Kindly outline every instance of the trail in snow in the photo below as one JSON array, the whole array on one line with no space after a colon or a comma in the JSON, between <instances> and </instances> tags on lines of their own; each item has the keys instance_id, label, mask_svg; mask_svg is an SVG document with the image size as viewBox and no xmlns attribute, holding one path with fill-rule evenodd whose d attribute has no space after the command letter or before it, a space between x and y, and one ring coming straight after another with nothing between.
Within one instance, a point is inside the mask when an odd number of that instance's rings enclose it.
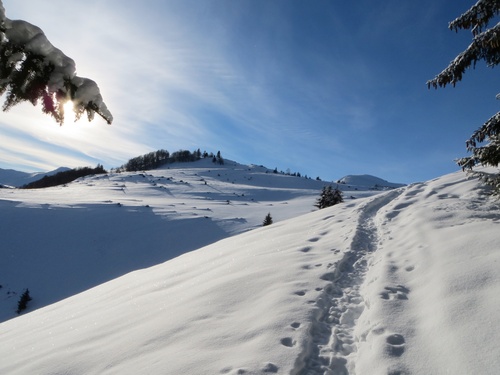
<instances>
[{"instance_id":1,"label":"trail in snow","mask_svg":"<svg viewBox=\"0 0 500 375\"><path fill-rule=\"evenodd\" d=\"M111 375L128 373L167 374L249 374L336 375L499 374L500 302L500 253L498 249L500 206L478 183L458 173L424 183L412 184L407 188L313 212L225 239L152 267L133 272L46 307L30 311L0 324L0 374L94 374ZM124 203L120 209L115 205L105 206L111 228L87 219L77 222L65 220L61 206L69 203L70 187L45 193L30 198L19 191L20 202L3 202L6 224L12 221L9 210L26 211L26 207L60 217L46 223L62 234L64 222L79 227L93 223L92 229L99 234L114 233L125 210L144 210L144 204L166 209L181 199L165 200L164 194L153 195L140 184L127 184L127 198L142 197L147 200L133 206L121 201L123 191L111 196L107 187L97 185L92 190L94 202L102 202L104 198ZM40 256L57 256L59 267L43 268L35 276L68 281L52 271L67 270L67 257L58 257L52 240L25 247L25 259L40 264ZM159 240L156 231L126 227L130 232L149 237L160 250L169 248L173 242ZM34 241L48 236L25 220L18 220L15 229L29 228L23 234ZM3 258L1 300L12 287L5 282L7 256ZM190 240L193 236L191 227L178 227L179 237ZM116 238L104 237L98 242L105 250L115 245ZM221 218L234 217L231 211L217 213L217 205L206 206ZM34 305L42 289L33 290L29 282ZM28 272L10 279L25 283ZM193 198L184 207L203 207ZM89 254L89 250L82 246L80 253ZM101 258L93 256L94 262L103 263ZM85 202L77 201L81 211ZM4 230L4 236L15 232Z\"/></svg>"},{"instance_id":2,"label":"trail in snow","mask_svg":"<svg viewBox=\"0 0 500 375\"><path fill-rule=\"evenodd\" d=\"M330 282L324 289L317 302L318 309L310 330L310 344L305 346L307 352L302 355L304 359L302 368L296 370L299 375L346 375L353 374L354 360L357 350L356 340L354 333L356 322L364 309L365 303L360 291L368 266L368 259L371 253L377 250L379 239L379 230L375 218L378 212L401 194L402 190L396 190L376 197L359 207L359 217L357 226L349 247L340 260L329 267L331 271L325 274L320 278Z\"/></svg>"}]
</instances>

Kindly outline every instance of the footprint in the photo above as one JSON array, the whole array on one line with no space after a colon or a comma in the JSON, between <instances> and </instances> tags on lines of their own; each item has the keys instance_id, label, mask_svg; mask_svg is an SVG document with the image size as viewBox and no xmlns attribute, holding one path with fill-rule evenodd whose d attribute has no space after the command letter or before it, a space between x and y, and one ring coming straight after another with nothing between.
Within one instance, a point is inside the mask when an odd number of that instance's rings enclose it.
<instances>
[{"instance_id":1,"label":"footprint","mask_svg":"<svg viewBox=\"0 0 500 375\"><path fill-rule=\"evenodd\" d=\"M293 294L300 296L304 296L306 293L306 291L300 290L302 291L297 291Z\"/></svg>"},{"instance_id":2,"label":"footprint","mask_svg":"<svg viewBox=\"0 0 500 375\"><path fill-rule=\"evenodd\" d=\"M335 279L335 273L333 272L329 272L331 273L327 273L321 276L320 279L326 281L334 281Z\"/></svg>"},{"instance_id":3,"label":"footprint","mask_svg":"<svg viewBox=\"0 0 500 375\"><path fill-rule=\"evenodd\" d=\"M282 338L281 341L280 341L283 346L289 347L293 347L295 345L295 341L291 338L289 337L285 337L287 338Z\"/></svg>"},{"instance_id":4,"label":"footprint","mask_svg":"<svg viewBox=\"0 0 500 375\"><path fill-rule=\"evenodd\" d=\"M345 358L339 357L332 357L330 367L336 370L336 372L331 374L349 374L348 370L347 369L347 361Z\"/></svg>"},{"instance_id":5,"label":"footprint","mask_svg":"<svg viewBox=\"0 0 500 375\"><path fill-rule=\"evenodd\" d=\"M306 253L310 251L311 249L312 251L312 247L305 247L303 248L299 251Z\"/></svg>"},{"instance_id":6,"label":"footprint","mask_svg":"<svg viewBox=\"0 0 500 375\"><path fill-rule=\"evenodd\" d=\"M389 274L393 274L397 272L399 268L397 268L399 267L393 264L391 264L388 268L388 272Z\"/></svg>"},{"instance_id":7,"label":"footprint","mask_svg":"<svg viewBox=\"0 0 500 375\"><path fill-rule=\"evenodd\" d=\"M408 266L404 269L408 272L410 272L414 270L416 268L413 266Z\"/></svg>"},{"instance_id":8,"label":"footprint","mask_svg":"<svg viewBox=\"0 0 500 375\"><path fill-rule=\"evenodd\" d=\"M384 287L385 291L380 293L381 298L387 300L406 300L408 299L408 295L410 291L409 289L402 285L398 285L395 287Z\"/></svg>"},{"instance_id":9,"label":"footprint","mask_svg":"<svg viewBox=\"0 0 500 375\"><path fill-rule=\"evenodd\" d=\"M262 370L262 372L267 373L278 373L279 367L272 363L268 363Z\"/></svg>"},{"instance_id":10,"label":"footprint","mask_svg":"<svg viewBox=\"0 0 500 375\"><path fill-rule=\"evenodd\" d=\"M405 340L403 336L399 334L392 334L386 338L387 347L387 351L389 355L397 357L399 357L404 353L405 347Z\"/></svg>"},{"instance_id":11,"label":"footprint","mask_svg":"<svg viewBox=\"0 0 500 375\"><path fill-rule=\"evenodd\" d=\"M391 366L388 370L387 375L406 375L410 374L409 370L404 366L400 364L399 364L395 366Z\"/></svg>"},{"instance_id":12,"label":"footprint","mask_svg":"<svg viewBox=\"0 0 500 375\"><path fill-rule=\"evenodd\" d=\"M301 323L295 322L290 325L290 326L295 329L298 329L301 325Z\"/></svg>"},{"instance_id":13,"label":"footprint","mask_svg":"<svg viewBox=\"0 0 500 375\"><path fill-rule=\"evenodd\" d=\"M320 240L320 237L314 237L312 238L311 238L307 241L312 242L316 242Z\"/></svg>"}]
</instances>

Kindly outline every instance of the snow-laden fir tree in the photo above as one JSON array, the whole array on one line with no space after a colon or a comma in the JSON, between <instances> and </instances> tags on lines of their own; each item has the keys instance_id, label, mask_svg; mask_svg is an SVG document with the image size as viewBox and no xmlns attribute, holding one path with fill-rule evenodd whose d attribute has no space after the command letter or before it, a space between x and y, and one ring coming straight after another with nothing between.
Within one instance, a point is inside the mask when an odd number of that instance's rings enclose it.
<instances>
[{"instance_id":1,"label":"snow-laden fir tree","mask_svg":"<svg viewBox=\"0 0 500 375\"><path fill-rule=\"evenodd\" d=\"M319 198L317 200L315 207L321 209L329 207L343 202L343 198L342 193L338 188L334 189L330 186L323 187L323 188Z\"/></svg>"},{"instance_id":2,"label":"snow-laden fir tree","mask_svg":"<svg viewBox=\"0 0 500 375\"><path fill-rule=\"evenodd\" d=\"M85 111L90 122L96 113L106 120L108 124L112 123L113 117L104 103L97 84L93 81L76 75L75 62L50 43L41 29L23 20L11 20L6 17L2 1L0 0L0 95L7 93L3 107L4 112L15 105L24 101L30 102L34 105L41 102L43 112L52 115L59 124L64 123L64 105L68 100L72 101L76 119L79 119Z\"/></svg>"},{"instance_id":3,"label":"snow-laden fir tree","mask_svg":"<svg viewBox=\"0 0 500 375\"><path fill-rule=\"evenodd\" d=\"M488 66L493 67L500 63L500 22L489 28L489 24L500 14L500 0L480 0L466 12L449 24L449 28L457 32L461 29L471 29L473 36L472 43L449 64L447 68L427 83L429 87L444 87L449 84L455 86L457 82L461 80L466 69L472 66L474 67L478 61L484 60ZM493 186L496 194L500 194L500 173L492 174L472 170L476 166L489 166L498 167L500 160L500 112L498 112L477 129L466 142L466 148L472 155L457 160L458 165L477 176L485 182ZM500 93L496 98L500 99Z\"/></svg>"}]
</instances>

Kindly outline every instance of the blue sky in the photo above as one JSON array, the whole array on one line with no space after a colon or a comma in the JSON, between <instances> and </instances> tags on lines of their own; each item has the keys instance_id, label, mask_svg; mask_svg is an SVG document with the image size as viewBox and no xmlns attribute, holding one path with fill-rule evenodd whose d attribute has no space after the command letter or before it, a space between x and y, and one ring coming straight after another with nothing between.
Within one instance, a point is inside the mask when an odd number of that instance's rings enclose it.
<instances>
[{"instance_id":1,"label":"blue sky","mask_svg":"<svg viewBox=\"0 0 500 375\"><path fill-rule=\"evenodd\" d=\"M394 182L407 183L426 180L457 170L454 159L466 155L465 139L498 109L499 74L481 62L455 87L427 90L426 82L442 70L472 40L469 30L456 33L447 29L448 23L469 8L476 1L454 0L387 0L383 1L289 0L88 0L84 2L73 0L3 0L7 18L26 20L42 28L51 42L76 61L78 75L94 79L115 119L110 127L103 121L68 123L60 127L37 107L22 104L0 115L0 167L28 171L46 171L62 166L75 167L101 163L107 168L119 166L132 157L159 149L221 151L224 157L244 163L261 164L328 180L335 180L349 174L372 174Z\"/></svg>"}]
</instances>

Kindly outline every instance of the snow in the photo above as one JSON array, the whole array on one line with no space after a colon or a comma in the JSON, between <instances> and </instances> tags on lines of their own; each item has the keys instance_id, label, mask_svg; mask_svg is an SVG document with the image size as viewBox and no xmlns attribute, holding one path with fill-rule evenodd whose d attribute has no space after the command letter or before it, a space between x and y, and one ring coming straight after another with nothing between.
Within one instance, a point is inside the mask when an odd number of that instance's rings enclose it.
<instances>
[{"instance_id":1,"label":"snow","mask_svg":"<svg viewBox=\"0 0 500 375\"><path fill-rule=\"evenodd\" d=\"M310 212L321 186L321 182L268 173L264 168L234 164L217 166L202 162L143 173L115 174L86 178L64 187L27 191L1 189L2 229L8 225L0 255L0 298L4 322L0 324L0 373L17 374L305 374L499 374L498 346L500 342L500 283L498 242L500 203L487 194L484 188L460 173L384 192L348 191L358 197L331 208ZM24 314L6 317L6 305L14 312L18 294L28 286L33 298ZM266 227L259 226L269 210L276 222ZM83 279L93 279L94 286L76 293ZM182 255L167 254L176 248L183 251L196 247ZM104 282L108 272L122 275ZM148 257L155 265L139 264ZM19 293L10 299L7 290ZM169 260L159 261L162 251Z\"/></svg>"},{"instance_id":2,"label":"snow","mask_svg":"<svg viewBox=\"0 0 500 375\"><path fill-rule=\"evenodd\" d=\"M4 26L3 25L3 24L5 21L5 9L3 5L2 1L0 1L0 25Z\"/></svg>"},{"instance_id":3,"label":"snow","mask_svg":"<svg viewBox=\"0 0 500 375\"><path fill-rule=\"evenodd\" d=\"M352 187L362 186L363 187L369 187L380 190L387 189L398 188L406 185L404 184L396 183L392 183L380 178L370 175L364 174L366 175L350 175L346 176L339 180L339 183L349 185Z\"/></svg>"},{"instance_id":4,"label":"snow","mask_svg":"<svg viewBox=\"0 0 500 375\"><path fill-rule=\"evenodd\" d=\"M0 0L0 22L2 25L2 41L6 40L14 44L23 46L26 53L31 53L35 55L43 56L47 65L51 65L53 68L48 84L48 90L51 95L60 91L67 94L67 80L77 88L73 99L81 110L93 104L97 112L111 125L114 118L104 103L98 87L96 83L89 79L76 76L76 65L74 60L67 56L59 49L52 45L42 30L38 27L30 23L23 20L11 20L5 16L5 10ZM24 54L15 54L10 57L10 62L14 64L23 60L25 56ZM90 117L94 113L90 112Z\"/></svg>"}]
</instances>

